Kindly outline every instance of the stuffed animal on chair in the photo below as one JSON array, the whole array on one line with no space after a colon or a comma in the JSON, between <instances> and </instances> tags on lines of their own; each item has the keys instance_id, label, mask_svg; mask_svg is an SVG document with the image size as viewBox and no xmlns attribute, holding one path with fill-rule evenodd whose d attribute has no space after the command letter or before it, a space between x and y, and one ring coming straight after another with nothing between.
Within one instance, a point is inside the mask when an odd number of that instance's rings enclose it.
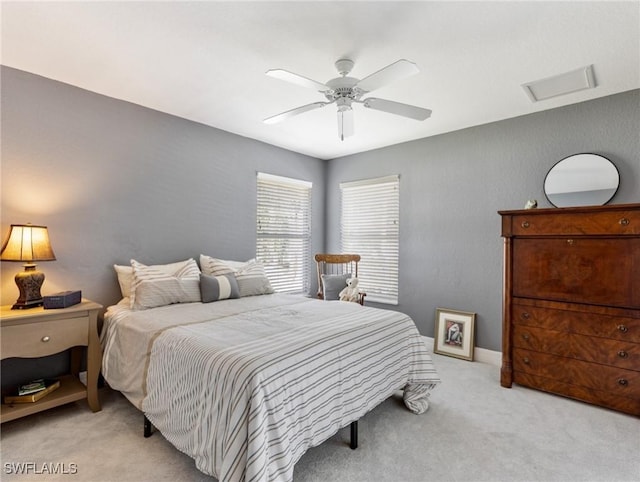
<instances>
[{"instance_id":1,"label":"stuffed animal on chair","mask_svg":"<svg viewBox=\"0 0 640 482\"><path fill-rule=\"evenodd\" d=\"M353 277L346 280L347 285L339 294L339 299L342 301L359 302L359 292L358 285L359 281L357 277Z\"/></svg>"}]
</instances>

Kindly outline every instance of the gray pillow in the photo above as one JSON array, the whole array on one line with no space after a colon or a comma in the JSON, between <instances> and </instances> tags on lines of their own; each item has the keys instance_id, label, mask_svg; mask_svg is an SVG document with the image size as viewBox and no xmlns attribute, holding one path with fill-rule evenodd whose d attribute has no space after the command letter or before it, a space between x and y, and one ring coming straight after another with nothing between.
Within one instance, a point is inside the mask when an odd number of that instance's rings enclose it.
<instances>
[{"instance_id":1,"label":"gray pillow","mask_svg":"<svg viewBox=\"0 0 640 482\"><path fill-rule=\"evenodd\" d=\"M324 297L325 300L339 300L339 294L343 289L347 287L346 280L352 277L350 273L338 275L330 275L322 274L321 276L323 285Z\"/></svg>"},{"instance_id":2,"label":"gray pillow","mask_svg":"<svg viewBox=\"0 0 640 482\"><path fill-rule=\"evenodd\" d=\"M216 276L205 275L201 273L200 276L200 287L202 302L205 303L226 299L239 298L239 289L237 281L234 274L228 274Z\"/></svg>"}]
</instances>

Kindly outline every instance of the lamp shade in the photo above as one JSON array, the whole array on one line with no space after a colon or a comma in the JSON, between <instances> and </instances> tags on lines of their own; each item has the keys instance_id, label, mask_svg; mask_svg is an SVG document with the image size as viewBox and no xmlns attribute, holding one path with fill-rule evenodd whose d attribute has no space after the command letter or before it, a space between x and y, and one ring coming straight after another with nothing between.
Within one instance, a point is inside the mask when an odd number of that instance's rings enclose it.
<instances>
[{"instance_id":1,"label":"lamp shade","mask_svg":"<svg viewBox=\"0 0 640 482\"><path fill-rule=\"evenodd\" d=\"M12 224L8 238L3 247L0 255L0 259L6 261L23 261L27 262L40 261L51 261L56 259L49 240L48 230L46 226L37 226L29 224Z\"/></svg>"}]
</instances>

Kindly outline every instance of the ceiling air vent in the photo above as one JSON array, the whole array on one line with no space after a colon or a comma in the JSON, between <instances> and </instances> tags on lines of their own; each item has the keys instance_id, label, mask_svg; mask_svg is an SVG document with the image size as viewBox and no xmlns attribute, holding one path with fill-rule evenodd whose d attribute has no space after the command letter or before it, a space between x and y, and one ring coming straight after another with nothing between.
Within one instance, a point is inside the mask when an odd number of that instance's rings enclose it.
<instances>
[{"instance_id":1,"label":"ceiling air vent","mask_svg":"<svg viewBox=\"0 0 640 482\"><path fill-rule=\"evenodd\" d=\"M521 85L533 103L535 102L595 87L595 81L593 73L593 66L589 65L572 71L544 79Z\"/></svg>"}]
</instances>

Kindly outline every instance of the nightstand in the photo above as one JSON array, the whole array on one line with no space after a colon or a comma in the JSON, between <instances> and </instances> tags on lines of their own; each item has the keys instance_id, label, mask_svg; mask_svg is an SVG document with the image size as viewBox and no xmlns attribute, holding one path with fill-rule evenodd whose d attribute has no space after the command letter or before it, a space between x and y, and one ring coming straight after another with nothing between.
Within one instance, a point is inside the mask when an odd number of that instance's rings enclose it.
<instances>
[{"instance_id":1,"label":"nightstand","mask_svg":"<svg viewBox=\"0 0 640 482\"><path fill-rule=\"evenodd\" d=\"M84 298L81 303L62 309L45 309L41 307L22 310L12 310L10 306L1 306L0 311L0 359L16 357L21 358L35 358L55 354L71 348L71 374L59 377L62 386L34 403L15 404L11 406L3 403L0 408L0 424L5 422L61 405L87 398L89 406L93 412L101 410L97 389L98 378L101 366L102 353L97 331L97 318L102 306ZM86 386L80 381L79 375L83 349L87 346L87 373Z\"/></svg>"}]
</instances>

